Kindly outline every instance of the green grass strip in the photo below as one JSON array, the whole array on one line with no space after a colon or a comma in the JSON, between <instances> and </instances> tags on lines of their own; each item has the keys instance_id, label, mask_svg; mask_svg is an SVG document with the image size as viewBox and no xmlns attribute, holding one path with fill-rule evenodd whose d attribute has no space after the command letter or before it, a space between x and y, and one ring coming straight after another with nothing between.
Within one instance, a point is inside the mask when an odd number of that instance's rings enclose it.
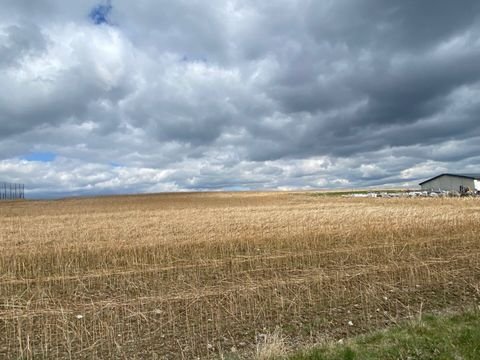
<instances>
[{"instance_id":1,"label":"green grass strip","mask_svg":"<svg viewBox=\"0 0 480 360\"><path fill-rule=\"evenodd\" d=\"M444 360L449 359L457 360L480 359L480 311L461 314L445 316L426 315L419 321L405 323L396 327L351 339L342 344L336 344L326 345L289 357L288 360L323 360L338 359L342 360L399 359L411 360L420 359Z\"/></svg>"}]
</instances>

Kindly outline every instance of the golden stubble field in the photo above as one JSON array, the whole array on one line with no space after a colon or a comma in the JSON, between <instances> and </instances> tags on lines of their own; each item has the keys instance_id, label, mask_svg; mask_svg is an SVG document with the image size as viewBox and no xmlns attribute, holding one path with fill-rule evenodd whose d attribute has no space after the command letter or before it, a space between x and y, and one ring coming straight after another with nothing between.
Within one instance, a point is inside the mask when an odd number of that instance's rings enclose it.
<instances>
[{"instance_id":1,"label":"golden stubble field","mask_svg":"<svg viewBox=\"0 0 480 360\"><path fill-rule=\"evenodd\" d=\"M0 202L0 359L95 359L251 358L269 334L281 334L291 349L329 339L338 339L388 325L424 312L479 305L480 294L480 199L358 199L300 193L195 193L42 201Z\"/></svg>"}]
</instances>

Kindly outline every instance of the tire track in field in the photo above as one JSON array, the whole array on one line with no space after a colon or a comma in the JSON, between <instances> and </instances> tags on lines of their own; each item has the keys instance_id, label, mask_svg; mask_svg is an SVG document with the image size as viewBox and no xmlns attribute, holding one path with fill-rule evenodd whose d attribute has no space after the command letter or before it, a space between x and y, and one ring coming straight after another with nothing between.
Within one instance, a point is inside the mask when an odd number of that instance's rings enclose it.
<instances>
[{"instance_id":1,"label":"tire track in field","mask_svg":"<svg viewBox=\"0 0 480 360\"><path fill-rule=\"evenodd\" d=\"M427 245L433 244L440 249L444 250L445 243L446 244L460 240L465 240L460 237L455 237L447 240L435 239L431 239L413 243L378 245L355 247L350 247L339 249L316 251L292 252L281 253L274 255L239 255L231 258L203 260L197 263L187 264L183 261L177 264L166 266L157 266L143 267L138 269L100 271L74 274L31 278L16 278L0 277L0 286L7 285L75 281L118 276L135 275L153 273L168 272L172 271L179 272L183 270L196 269L203 269L218 268L223 266L238 265L248 263L262 265L266 262L285 259L296 259L328 255L337 255L380 250L390 250L392 251L400 249L401 253L407 249L421 248ZM476 243L472 239L470 243ZM461 244L466 245L468 241ZM443 245L441 248L439 244Z\"/></svg>"}]
</instances>

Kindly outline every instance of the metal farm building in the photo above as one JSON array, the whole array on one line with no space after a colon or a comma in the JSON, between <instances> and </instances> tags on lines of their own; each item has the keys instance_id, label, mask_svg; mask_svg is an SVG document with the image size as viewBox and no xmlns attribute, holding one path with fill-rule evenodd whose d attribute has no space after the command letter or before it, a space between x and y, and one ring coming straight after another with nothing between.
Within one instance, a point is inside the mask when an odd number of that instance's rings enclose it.
<instances>
[{"instance_id":1,"label":"metal farm building","mask_svg":"<svg viewBox=\"0 0 480 360\"><path fill-rule=\"evenodd\" d=\"M422 190L427 191L446 191L463 193L467 191L480 191L480 174L441 174L425 181L419 184Z\"/></svg>"}]
</instances>

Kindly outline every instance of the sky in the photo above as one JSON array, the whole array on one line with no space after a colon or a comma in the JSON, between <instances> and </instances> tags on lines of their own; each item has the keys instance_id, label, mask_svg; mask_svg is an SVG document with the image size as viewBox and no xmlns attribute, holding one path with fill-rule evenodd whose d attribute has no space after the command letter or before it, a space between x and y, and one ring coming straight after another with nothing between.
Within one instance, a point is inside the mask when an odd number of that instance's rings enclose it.
<instances>
[{"instance_id":1,"label":"sky","mask_svg":"<svg viewBox=\"0 0 480 360\"><path fill-rule=\"evenodd\" d=\"M414 187L420 181L443 172L480 173L480 2L476 0L347 0L286 0L264 1L242 0L113 0L109 1L1 0L0 15L0 181L25 183L28 197L44 197L176 191L344 188L390 186Z\"/></svg>"}]
</instances>

